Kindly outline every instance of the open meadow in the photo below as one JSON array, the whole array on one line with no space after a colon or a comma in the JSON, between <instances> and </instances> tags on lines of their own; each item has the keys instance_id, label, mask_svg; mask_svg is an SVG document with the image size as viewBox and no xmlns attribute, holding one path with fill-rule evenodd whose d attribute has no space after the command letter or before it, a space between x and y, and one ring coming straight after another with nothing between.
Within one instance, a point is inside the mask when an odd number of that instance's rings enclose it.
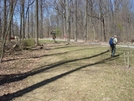
<instances>
[{"instance_id":1,"label":"open meadow","mask_svg":"<svg viewBox=\"0 0 134 101\"><path fill-rule=\"evenodd\" d=\"M67 45L63 42L54 43L49 41L44 43L44 48L37 50L26 50L20 51L12 55L4 57L3 61L0 65L0 101L134 101L134 60L134 49L129 50L126 48L117 47L116 56L112 58L110 55L109 46L100 44L96 45L87 44L81 43L72 43ZM124 53L129 53L129 57L124 57ZM128 63L129 60L129 67Z\"/></svg>"}]
</instances>

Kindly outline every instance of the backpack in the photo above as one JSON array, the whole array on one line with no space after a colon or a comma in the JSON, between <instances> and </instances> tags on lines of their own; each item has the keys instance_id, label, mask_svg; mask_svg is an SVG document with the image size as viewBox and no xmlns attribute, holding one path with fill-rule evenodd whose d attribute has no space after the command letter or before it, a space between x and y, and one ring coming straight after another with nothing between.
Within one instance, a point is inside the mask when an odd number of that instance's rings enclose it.
<instances>
[{"instance_id":1,"label":"backpack","mask_svg":"<svg viewBox=\"0 0 134 101\"><path fill-rule=\"evenodd\" d=\"M114 44L113 41L114 38L110 38L109 43L109 45L113 45Z\"/></svg>"}]
</instances>

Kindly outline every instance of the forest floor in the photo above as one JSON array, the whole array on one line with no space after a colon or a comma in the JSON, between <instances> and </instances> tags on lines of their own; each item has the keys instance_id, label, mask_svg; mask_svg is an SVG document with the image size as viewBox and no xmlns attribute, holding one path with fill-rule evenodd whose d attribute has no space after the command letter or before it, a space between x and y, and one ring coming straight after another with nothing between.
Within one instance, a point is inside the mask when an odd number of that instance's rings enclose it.
<instances>
[{"instance_id":1,"label":"forest floor","mask_svg":"<svg viewBox=\"0 0 134 101\"><path fill-rule=\"evenodd\" d=\"M133 50L130 51L130 67L124 64L124 53L129 51L126 49L117 47L116 57L110 57L109 47L105 45L99 45L90 44L78 43L80 44L72 43L68 45L64 43L60 42L58 43L44 43L45 48L36 50L28 50L18 51L13 54L9 55L5 55L1 64L0 62L0 101L134 101L134 95L133 97L134 91L134 62L133 64L134 59L132 54L134 54Z\"/></svg>"}]
</instances>

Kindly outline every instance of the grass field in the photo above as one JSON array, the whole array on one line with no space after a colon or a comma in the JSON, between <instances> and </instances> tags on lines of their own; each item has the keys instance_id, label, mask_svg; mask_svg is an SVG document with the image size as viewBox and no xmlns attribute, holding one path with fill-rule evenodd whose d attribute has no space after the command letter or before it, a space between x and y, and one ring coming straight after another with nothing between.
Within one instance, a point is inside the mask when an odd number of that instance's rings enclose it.
<instances>
[{"instance_id":1,"label":"grass field","mask_svg":"<svg viewBox=\"0 0 134 101\"><path fill-rule=\"evenodd\" d=\"M42 57L41 55L38 63L38 67L35 67L35 69L31 71L31 75L26 78L24 82L27 82L27 87L22 88L22 89L10 94L12 96L14 96L12 100L13 101L134 101L134 62L133 64L134 59L133 56L134 52L133 50L117 47L116 56L114 57L110 57L110 51L106 51L110 48L107 46L99 45L95 45L75 44L65 45L65 43L51 43L47 42L46 44L47 50L40 50L36 52L42 53ZM124 58L124 51L126 54L129 50L130 54L129 59L130 65L129 69L128 67L124 60L129 58Z\"/></svg>"}]
</instances>

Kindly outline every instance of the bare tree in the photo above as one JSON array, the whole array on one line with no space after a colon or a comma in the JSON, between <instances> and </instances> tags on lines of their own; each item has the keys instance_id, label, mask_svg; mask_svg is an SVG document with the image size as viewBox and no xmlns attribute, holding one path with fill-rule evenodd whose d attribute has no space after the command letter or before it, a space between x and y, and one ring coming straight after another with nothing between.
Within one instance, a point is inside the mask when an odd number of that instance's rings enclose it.
<instances>
[{"instance_id":1,"label":"bare tree","mask_svg":"<svg viewBox=\"0 0 134 101\"><path fill-rule=\"evenodd\" d=\"M76 43L77 41L78 32L77 29L78 31L77 26L77 8L78 4L77 6L77 0L75 0L75 8L74 21L74 26L75 24L74 28L75 34L74 33L75 41Z\"/></svg>"},{"instance_id":2,"label":"bare tree","mask_svg":"<svg viewBox=\"0 0 134 101\"><path fill-rule=\"evenodd\" d=\"M39 45L38 34L38 28L39 30L38 25L39 25L38 22L39 24L38 17L38 0L36 0L36 32L35 37L36 45Z\"/></svg>"},{"instance_id":3,"label":"bare tree","mask_svg":"<svg viewBox=\"0 0 134 101\"><path fill-rule=\"evenodd\" d=\"M86 43L87 39L87 26L88 20L87 19L88 7L88 0L85 0L85 9L84 22L84 40Z\"/></svg>"},{"instance_id":4,"label":"bare tree","mask_svg":"<svg viewBox=\"0 0 134 101\"><path fill-rule=\"evenodd\" d=\"M22 36L23 41L25 37L25 5L24 7L25 3L25 0L21 0L21 24L20 25L22 26L20 27L21 29L20 28Z\"/></svg>"},{"instance_id":5,"label":"bare tree","mask_svg":"<svg viewBox=\"0 0 134 101\"><path fill-rule=\"evenodd\" d=\"M11 31L13 19L11 19L11 22L9 26L10 27L9 30L8 37L8 41L11 41L11 37L10 39L11 35ZM12 14L13 10L13 1L15 0L11 0L9 1L10 3L10 16Z\"/></svg>"},{"instance_id":6,"label":"bare tree","mask_svg":"<svg viewBox=\"0 0 134 101\"><path fill-rule=\"evenodd\" d=\"M43 0L40 0L40 38L43 38Z\"/></svg>"},{"instance_id":7,"label":"bare tree","mask_svg":"<svg viewBox=\"0 0 134 101\"><path fill-rule=\"evenodd\" d=\"M7 15L6 17L7 13L6 15L7 11L6 7L7 8L6 6L6 2L8 1L4 0L4 12L3 17L4 21L3 28L3 33L2 31L3 39L4 39L7 26Z\"/></svg>"},{"instance_id":8,"label":"bare tree","mask_svg":"<svg viewBox=\"0 0 134 101\"><path fill-rule=\"evenodd\" d=\"M70 42L70 32L69 29L70 31L69 26L69 4L68 0L65 0L66 8L66 28L67 40L69 44Z\"/></svg>"},{"instance_id":9,"label":"bare tree","mask_svg":"<svg viewBox=\"0 0 134 101\"><path fill-rule=\"evenodd\" d=\"M7 27L7 31L3 34L4 36L2 46L2 51L0 61L1 64L2 60L2 59L4 55L4 51L6 42L6 37L9 32L11 22L13 17L14 11L17 1L17 0L16 1L13 8L13 12L9 14L12 14L10 15L9 16L9 22ZM6 3L5 2L4 7L6 7ZM6 12L5 9L4 12ZM5 1L6 1L7 0L5 0Z\"/></svg>"}]
</instances>

